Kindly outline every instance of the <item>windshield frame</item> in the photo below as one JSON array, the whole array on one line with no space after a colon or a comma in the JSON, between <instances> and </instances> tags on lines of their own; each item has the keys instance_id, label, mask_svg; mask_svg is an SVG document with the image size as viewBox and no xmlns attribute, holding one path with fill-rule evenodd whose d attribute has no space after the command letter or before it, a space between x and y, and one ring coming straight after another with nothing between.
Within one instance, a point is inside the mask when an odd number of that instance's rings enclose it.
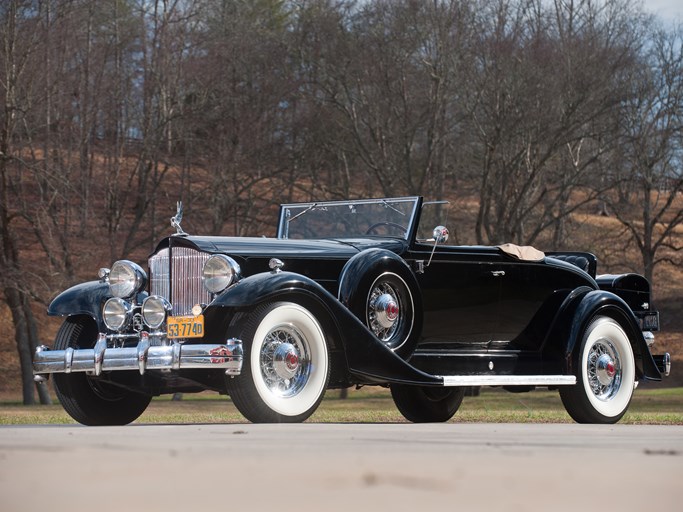
<instances>
[{"instance_id":1,"label":"windshield frame","mask_svg":"<svg viewBox=\"0 0 683 512\"><path fill-rule=\"evenodd\" d=\"M336 201L322 201L295 203L281 204L280 209L277 233L277 239L290 239L289 226L299 218L304 219L308 213L318 210L323 211L331 209L341 209L345 207L378 205L390 210L400 211L391 204L406 203L413 203L407 210L404 236L397 235L380 235L384 237L397 238L409 241L414 235L421 205L421 198L417 196L406 196L408 197L346 200ZM334 239L376 237L377 235L359 233L351 235L341 234L337 235L329 234L322 236L304 237L304 239ZM378 217L376 222L383 222L383 219Z\"/></svg>"}]
</instances>

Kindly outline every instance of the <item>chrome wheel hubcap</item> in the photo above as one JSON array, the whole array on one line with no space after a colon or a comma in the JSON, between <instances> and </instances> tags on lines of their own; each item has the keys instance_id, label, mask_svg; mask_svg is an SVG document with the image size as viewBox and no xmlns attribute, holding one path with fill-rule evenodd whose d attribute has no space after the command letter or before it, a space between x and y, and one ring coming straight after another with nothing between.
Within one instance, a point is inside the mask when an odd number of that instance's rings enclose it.
<instances>
[{"instance_id":1,"label":"chrome wheel hubcap","mask_svg":"<svg viewBox=\"0 0 683 512\"><path fill-rule=\"evenodd\" d=\"M600 400L607 401L614 397L620 388L622 371L618 353L613 344L608 339L599 339L591 348L588 357L588 378L591 389L594 395Z\"/></svg>"},{"instance_id":2,"label":"chrome wheel hubcap","mask_svg":"<svg viewBox=\"0 0 683 512\"><path fill-rule=\"evenodd\" d=\"M370 294L368 302L368 322L371 330L381 341L389 341L395 333L400 322L400 308L398 294L394 287L388 283L378 283L373 289Z\"/></svg>"},{"instance_id":3,"label":"chrome wheel hubcap","mask_svg":"<svg viewBox=\"0 0 683 512\"><path fill-rule=\"evenodd\" d=\"M287 397L295 396L305 387L310 375L311 367L308 343L303 334L295 327L291 325L283 325L275 328L267 335L262 346L260 356L260 367L263 380L270 391L278 396Z\"/></svg>"},{"instance_id":4,"label":"chrome wheel hubcap","mask_svg":"<svg viewBox=\"0 0 683 512\"><path fill-rule=\"evenodd\" d=\"M374 310L376 322L384 329L390 329L395 323L399 315L399 308L393 296L386 293L378 297L376 301L371 306Z\"/></svg>"},{"instance_id":5,"label":"chrome wheel hubcap","mask_svg":"<svg viewBox=\"0 0 683 512\"><path fill-rule=\"evenodd\" d=\"M299 357L295 346L289 343L282 343L277 346L273 355L273 368L277 376L282 379L292 379L296 374L299 367Z\"/></svg>"}]
</instances>

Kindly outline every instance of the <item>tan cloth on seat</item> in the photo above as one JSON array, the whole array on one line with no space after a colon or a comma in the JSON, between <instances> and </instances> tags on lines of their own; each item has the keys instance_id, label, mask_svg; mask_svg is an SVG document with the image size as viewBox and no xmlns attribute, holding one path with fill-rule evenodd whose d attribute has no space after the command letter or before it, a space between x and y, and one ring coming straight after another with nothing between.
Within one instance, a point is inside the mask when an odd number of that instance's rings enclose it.
<instances>
[{"instance_id":1,"label":"tan cloth on seat","mask_svg":"<svg viewBox=\"0 0 683 512\"><path fill-rule=\"evenodd\" d=\"M525 261L542 261L545 257L545 253L530 246L520 246L508 243L496 247L513 258Z\"/></svg>"}]
</instances>

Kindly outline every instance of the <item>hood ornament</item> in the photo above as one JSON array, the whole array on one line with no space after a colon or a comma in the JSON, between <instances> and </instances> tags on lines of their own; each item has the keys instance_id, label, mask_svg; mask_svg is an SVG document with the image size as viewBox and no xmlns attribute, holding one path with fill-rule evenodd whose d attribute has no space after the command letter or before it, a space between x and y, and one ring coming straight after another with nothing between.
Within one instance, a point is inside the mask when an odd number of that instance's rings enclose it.
<instances>
[{"instance_id":1,"label":"hood ornament","mask_svg":"<svg viewBox=\"0 0 683 512\"><path fill-rule=\"evenodd\" d=\"M175 236L183 236L187 235L182 228L181 225L183 214L182 201L177 201L177 211L175 216L170 219L171 226L176 229Z\"/></svg>"}]
</instances>

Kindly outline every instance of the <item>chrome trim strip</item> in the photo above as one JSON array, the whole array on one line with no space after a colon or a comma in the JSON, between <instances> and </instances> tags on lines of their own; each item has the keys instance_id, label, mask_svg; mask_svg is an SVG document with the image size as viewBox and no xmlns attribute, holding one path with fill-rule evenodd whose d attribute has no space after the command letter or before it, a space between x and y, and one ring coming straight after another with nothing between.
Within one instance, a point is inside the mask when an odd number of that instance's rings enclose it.
<instances>
[{"instance_id":1,"label":"chrome trim strip","mask_svg":"<svg viewBox=\"0 0 683 512\"><path fill-rule=\"evenodd\" d=\"M443 385L447 387L468 386L544 386L576 385L576 377L572 375L468 375L466 376L437 376L443 379Z\"/></svg>"},{"instance_id":2,"label":"chrome trim strip","mask_svg":"<svg viewBox=\"0 0 683 512\"><path fill-rule=\"evenodd\" d=\"M93 372L98 376L103 371L136 370L142 374L147 370L161 370L203 368L224 369L229 376L241 375L243 352L242 340L232 338L225 344L182 345L178 343L164 346L149 346L149 341L143 338L136 347L116 348L107 348L98 355L99 347L94 349L83 349L49 350L42 346L37 349L34 356L33 370L35 375L54 373L85 372Z\"/></svg>"}]
</instances>

